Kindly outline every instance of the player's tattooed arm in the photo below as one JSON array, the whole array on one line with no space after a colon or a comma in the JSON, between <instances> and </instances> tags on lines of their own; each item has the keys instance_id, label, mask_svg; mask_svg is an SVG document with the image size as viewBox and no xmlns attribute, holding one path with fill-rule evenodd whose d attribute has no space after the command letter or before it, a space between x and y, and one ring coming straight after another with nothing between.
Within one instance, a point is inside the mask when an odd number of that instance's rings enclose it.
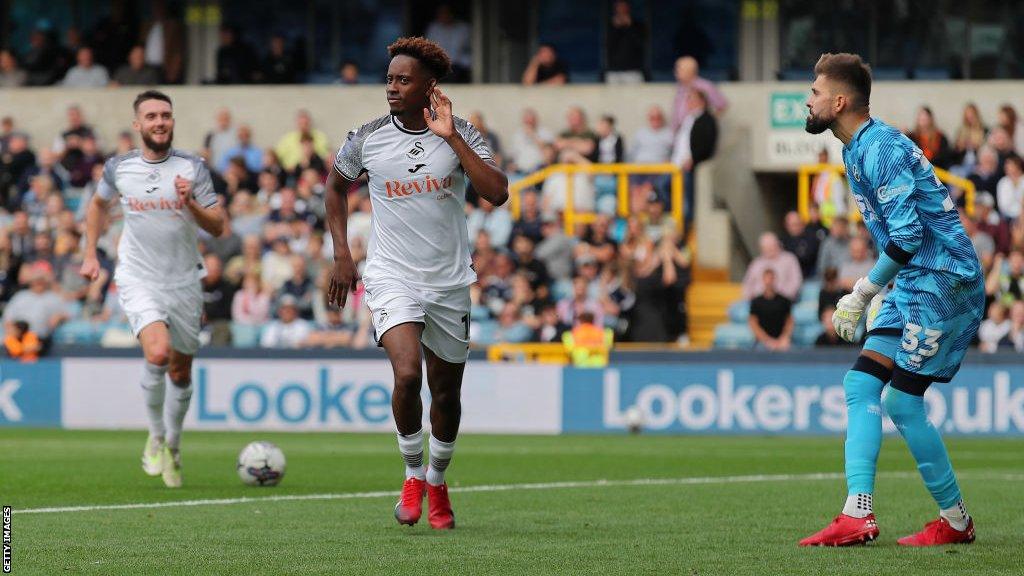
<instances>
[{"instance_id":1,"label":"player's tattooed arm","mask_svg":"<svg viewBox=\"0 0 1024 576\"><path fill-rule=\"evenodd\" d=\"M223 233L225 220L225 212L219 204L213 204L207 207L203 206L196 200L192 181L177 175L174 181L175 190L178 196L192 214L197 224L205 231L215 237L219 236Z\"/></svg>"},{"instance_id":2,"label":"player's tattooed arm","mask_svg":"<svg viewBox=\"0 0 1024 576\"><path fill-rule=\"evenodd\" d=\"M492 204L501 206L508 200L508 181L506 175L491 161L483 159L470 146L455 127L451 100L436 86L430 96L433 113L428 109L424 109L424 118L430 130L437 135L445 139L456 155L478 194Z\"/></svg>"},{"instance_id":3,"label":"player's tattooed arm","mask_svg":"<svg viewBox=\"0 0 1024 576\"><path fill-rule=\"evenodd\" d=\"M346 195L352 181L342 175L336 168L331 168L326 183L325 200L327 225L331 235L334 251L334 265L332 270L327 293L327 306L335 305L342 309L345 305L349 291L355 291L357 279L356 268L347 241L348 200Z\"/></svg>"}]
</instances>

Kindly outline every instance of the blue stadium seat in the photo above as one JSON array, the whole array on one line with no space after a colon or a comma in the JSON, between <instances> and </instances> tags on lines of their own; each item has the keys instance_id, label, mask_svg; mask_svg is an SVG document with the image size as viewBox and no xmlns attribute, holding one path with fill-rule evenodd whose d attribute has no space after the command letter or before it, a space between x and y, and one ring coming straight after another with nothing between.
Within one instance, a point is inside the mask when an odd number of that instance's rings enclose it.
<instances>
[{"instance_id":1,"label":"blue stadium seat","mask_svg":"<svg viewBox=\"0 0 1024 576\"><path fill-rule=\"evenodd\" d=\"M797 326L801 326L816 325L820 324L820 320L818 316L817 301L803 301L795 305L792 312L794 317L794 321Z\"/></svg>"},{"instance_id":2,"label":"blue stadium seat","mask_svg":"<svg viewBox=\"0 0 1024 576\"><path fill-rule=\"evenodd\" d=\"M749 315L749 308L750 306L749 301L741 300L730 305L728 309L728 317L731 323L744 324L747 322Z\"/></svg>"},{"instance_id":3,"label":"blue stadium seat","mask_svg":"<svg viewBox=\"0 0 1024 576\"><path fill-rule=\"evenodd\" d=\"M554 282L551 287L552 300L556 302L568 297L572 295L572 281L568 279L564 279Z\"/></svg>"},{"instance_id":4,"label":"blue stadium seat","mask_svg":"<svg viewBox=\"0 0 1024 576\"><path fill-rule=\"evenodd\" d=\"M716 326L713 344L715 348L735 349L748 348L752 348L755 342L755 338L752 332L746 324L733 323L729 323Z\"/></svg>"},{"instance_id":5,"label":"blue stadium seat","mask_svg":"<svg viewBox=\"0 0 1024 576\"><path fill-rule=\"evenodd\" d=\"M813 325L798 326L795 328L792 340L794 345L801 346L813 346L815 341L823 331L823 330L820 324Z\"/></svg>"},{"instance_id":6,"label":"blue stadium seat","mask_svg":"<svg viewBox=\"0 0 1024 576\"><path fill-rule=\"evenodd\" d=\"M231 322L230 329L232 337L232 342L235 347L250 348L258 346L262 327L258 326L248 325Z\"/></svg>"},{"instance_id":7,"label":"blue stadium seat","mask_svg":"<svg viewBox=\"0 0 1024 576\"><path fill-rule=\"evenodd\" d=\"M98 329L97 325L87 320L71 320L59 326L53 334L53 342L61 344L98 344L100 339L101 332Z\"/></svg>"},{"instance_id":8,"label":"blue stadium seat","mask_svg":"<svg viewBox=\"0 0 1024 576\"><path fill-rule=\"evenodd\" d=\"M472 329L474 335L473 340L476 344L489 345L496 343L496 335L498 327L498 322L491 320L482 320L478 321L474 320Z\"/></svg>"},{"instance_id":9,"label":"blue stadium seat","mask_svg":"<svg viewBox=\"0 0 1024 576\"><path fill-rule=\"evenodd\" d=\"M799 300L802 302L813 302L817 304L818 299L821 288L821 282L817 280L808 280L803 283L800 291Z\"/></svg>"}]
</instances>

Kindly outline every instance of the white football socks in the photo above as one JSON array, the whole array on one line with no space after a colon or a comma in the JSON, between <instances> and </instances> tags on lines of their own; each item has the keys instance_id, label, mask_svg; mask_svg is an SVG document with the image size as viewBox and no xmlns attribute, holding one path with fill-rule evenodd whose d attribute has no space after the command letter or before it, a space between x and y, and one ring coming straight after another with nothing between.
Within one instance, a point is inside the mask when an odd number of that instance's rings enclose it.
<instances>
[{"instance_id":1,"label":"white football socks","mask_svg":"<svg viewBox=\"0 0 1024 576\"><path fill-rule=\"evenodd\" d=\"M406 473L406 478L416 478L420 480L425 480L425 470L423 462L423 428L409 435L396 434L400 452L405 463Z\"/></svg>"},{"instance_id":2,"label":"white football socks","mask_svg":"<svg viewBox=\"0 0 1024 576\"><path fill-rule=\"evenodd\" d=\"M970 517L967 513L962 498L951 508L940 510L940 516L948 521L952 528L962 532L967 529Z\"/></svg>"},{"instance_id":3,"label":"white football socks","mask_svg":"<svg viewBox=\"0 0 1024 576\"><path fill-rule=\"evenodd\" d=\"M166 434L163 413L164 409L167 365L159 366L146 362L141 384L149 422L149 432L151 437L163 440Z\"/></svg>"},{"instance_id":4,"label":"white football socks","mask_svg":"<svg viewBox=\"0 0 1024 576\"><path fill-rule=\"evenodd\" d=\"M843 509L843 514L856 518L864 518L873 513L873 495L865 493L849 494Z\"/></svg>"},{"instance_id":5,"label":"white football socks","mask_svg":"<svg viewBox=\"0 0 1024 576\"><path fill-rule=\"evenodd\" d=\"M165 412L168 431L167 442L171 450L175 451L179 449L184 419L189 407L193 389L190 381L187 387L181 387L172 383L167 389Z\"/></svg>"},{"instance_id":6,"label":"white football socks","mask_svg":"<svg viewBox=\"0 0 1024 576\"><path fill-rule=\"evenodd\" d=\"M445 471L449 465L455 448L455 441L449 442L440 441L431 434L429 441L429 452L430 460L429 467L426 473L426 480L428 484L435 486L443 484Z\"/></svg>"}]
</instances>

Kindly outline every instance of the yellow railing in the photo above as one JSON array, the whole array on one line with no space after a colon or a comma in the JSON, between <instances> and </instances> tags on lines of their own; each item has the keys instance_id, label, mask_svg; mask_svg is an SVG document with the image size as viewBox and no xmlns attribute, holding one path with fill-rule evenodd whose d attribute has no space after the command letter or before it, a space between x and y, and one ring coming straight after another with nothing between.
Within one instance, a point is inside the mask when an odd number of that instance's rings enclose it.
<instances>
[{"instance_id":1,"label":"yellow railing","mask_svg":"<svg viewBox=\"0 0 1024 576\"><path fill-rule=\"evenodd\" d=\"M569 358L564 345L560 343L530 343L506 344L488 345L487 352L488 360L492 362L505 362L509 361L524 362L532 362L563 365L568 363Z\"/></svg>"},{"instance_id":2,"label":"yellow railing","mask_svg":"<svg viewBox=\"0 0 1024 576\"><path fill-rule=\"evenodd\" d=\"M798 174L798 210L802 219L806 222L810 220L810 182L811 176L830 171L841 177L845 177L845 167L841 164L810 164L800 166ZM943 169L933 166L933 170L940 181L964 190L965 198L965 205L968 215L973 215L974 207L974 198L976 191L974 184L969 180L955 175ZM859 220L860 216L858 211L851 211L852 216Z\"/></svg>"},{"instance_id":3,"label":"yellow railing","mask_svg":"<svg viewBox=\"0 0 1024 576\"><path fill-rule=\"evenodd\" d=\"M518 220L521 212L521 193L525 189L539 184L554 174L564 174L566 178L566 199L563 217L566 236L574 235L576 223L585 224L592 222L596 217L595 213L577 212L573 201L574 185L574 175L579 173L592 174L612 174L617 176L617 215L624 218L629 216L630 206L628 176L638 174L668 174L671 178L671 203L670 214L677 223L679 233L683 232L683 215L684 201L682 173L678 166L671 164L647 164L612 163L583 165L571 164L560 164L552 165L530 174L509 185L510 199L510 207L513 219Z\"/></svg>"}]
</instances>

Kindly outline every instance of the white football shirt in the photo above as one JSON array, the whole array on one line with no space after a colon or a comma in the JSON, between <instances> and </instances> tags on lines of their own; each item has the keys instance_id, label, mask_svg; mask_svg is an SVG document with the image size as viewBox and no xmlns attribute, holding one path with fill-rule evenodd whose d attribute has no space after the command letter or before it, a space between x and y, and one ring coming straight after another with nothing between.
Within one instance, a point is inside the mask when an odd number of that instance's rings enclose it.
<instances>
[{"instance_id":1,"label":"white football shirt","mask_svg":"<svg viewBox=\"0 0 1024 576\"><path fill-rule=\"evenodd\" d=\"M210 207L217 202L210 175L201 158L172 148L163 160L151 163L137 150L110 159L105 163L103 175L96 191L100 198L110 201L118 193L124 214L124 226L118 246L118 261L114 277L118 283L139 282L158 287L173 288L195 283L205 276L206 271L198 249L197 226L191 212L178 198L174 185L175 176L180 176L193 181L193 195L201 206Z\"/></svg>"},{"instance_id":2,"label":"white football shirt","mask_svg":"<svg viewBox=\"0 0 1024 576\"><path fill-rule=\"evenodd\" d=\"M363 172L367 172L372 209L372 222L363 279L368 283L385 278L395 279L423 288L439 290L468 286L477 279L471 265L471 255L465 212L465 192L468 179L454 151L444 140L427 129L416 131L405 129L395 117L388 115L374 120L351 132L336 156L334 167L346 178L354 180ZM455 127L473 151L486 161L493 162L491 152L478 131L464 119L454 117Z\"/></svg>"}]
</instances>

